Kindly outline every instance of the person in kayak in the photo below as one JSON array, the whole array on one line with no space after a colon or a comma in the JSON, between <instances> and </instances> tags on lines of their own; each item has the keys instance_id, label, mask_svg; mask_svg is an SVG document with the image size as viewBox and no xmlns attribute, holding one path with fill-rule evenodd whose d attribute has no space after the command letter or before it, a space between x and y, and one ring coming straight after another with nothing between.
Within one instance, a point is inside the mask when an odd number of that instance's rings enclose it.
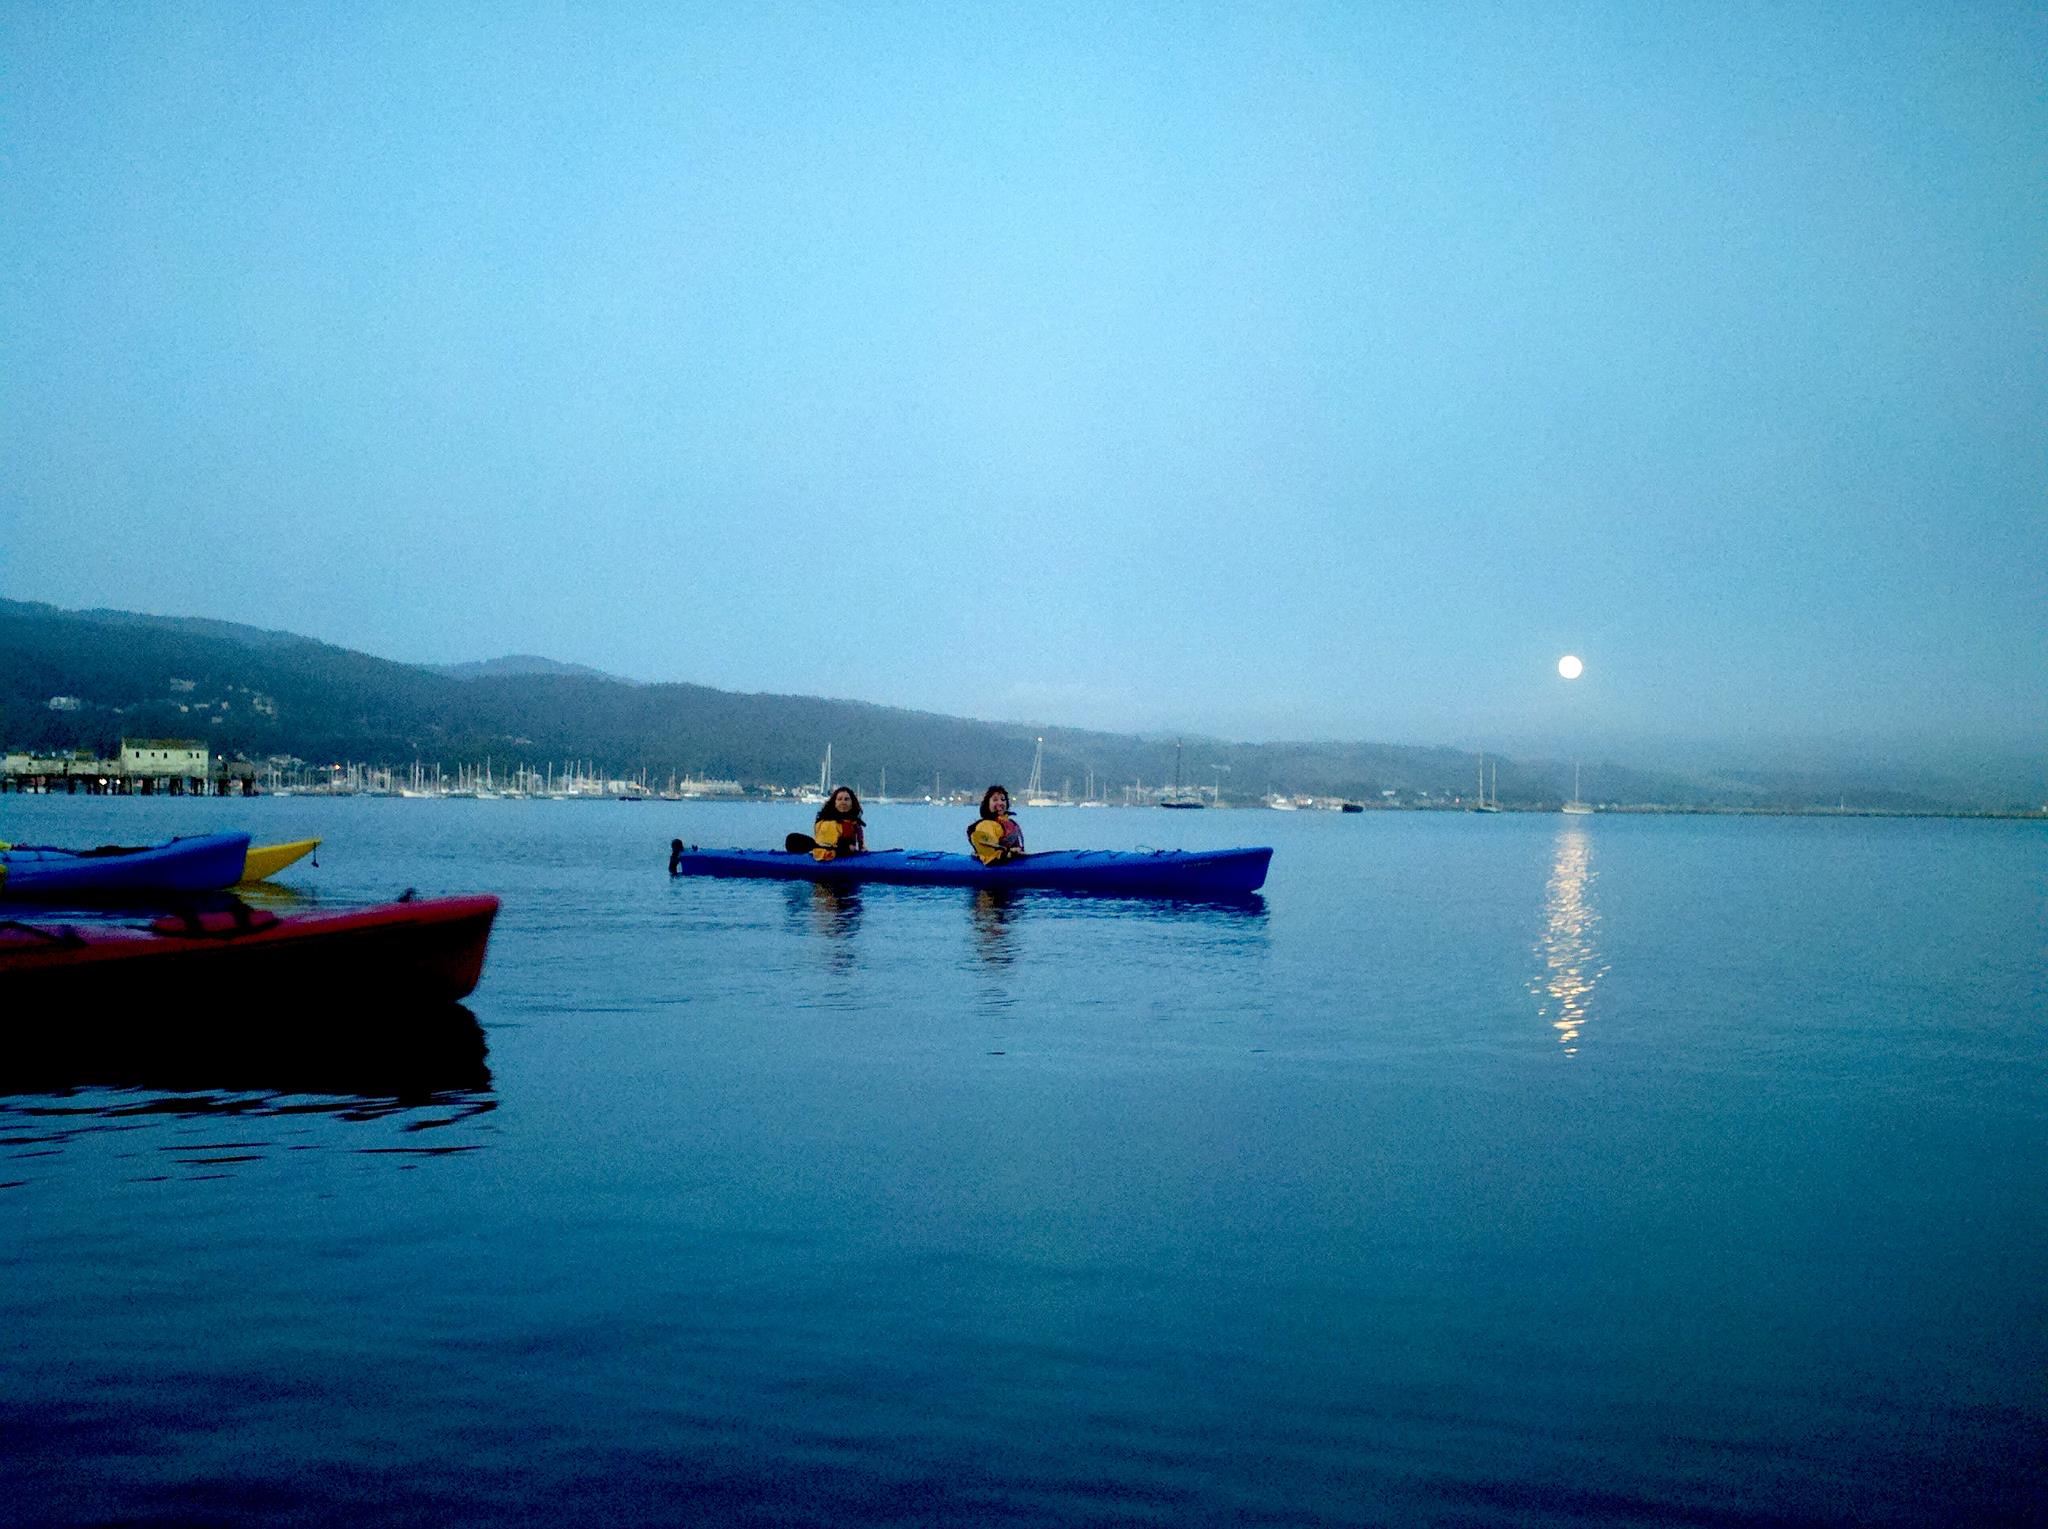
<instances>
[{"instance_id":1,"label":"person in kayak","mask_svg":"<svg viewBox=\"0 0 2048 1529\"><path fill-rule=\"evenodd\" d=\"M816 847L811 852L814 859L824 861L865 852L864 821L858 798L850 788L842 786L834 789L824 805L820 807L812 835Z\"/></svg>"},{"instance_id":2,"label":"person in kayak","mask_svg":"<svg viewBox=\"0 0 2048 1529\"><path fill-rule=\"evenodd\" d=\"M975 856L985 865L998 864L1025 857L1024 843L1020 828L1010 814L1010 800L1006 788L992 784L982 798L979 819L966 831Z\"/></svg>"}]
</instances>

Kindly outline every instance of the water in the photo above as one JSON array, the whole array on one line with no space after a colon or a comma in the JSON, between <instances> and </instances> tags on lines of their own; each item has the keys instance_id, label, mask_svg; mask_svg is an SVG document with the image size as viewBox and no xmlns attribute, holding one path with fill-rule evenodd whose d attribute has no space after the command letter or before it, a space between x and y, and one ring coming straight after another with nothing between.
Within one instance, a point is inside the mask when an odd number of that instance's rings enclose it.
<instances>
[{"instance_id":1,"label":"water","mask_svg":"<svg viewBox=\"0 0 2048 1529\"><path fill-rule=\"evenodd\" d=\"M319 866L285 874L321 904L480 889L506 899L473 1013L488 1056L386 1049L338 1073L319 1060L199 1052L184 1066L86 1052L66 1079L1 1075L0 1518L72 1521L1477 1524L2040 1522L2048 1490L2048 1101L2042 825L1844 820L1041 811L1024 817L1034 847L1277 845L1267 897L1246 908L667 879L666 841L769 845L801 820L758 806L536 802L7 800L0 836L88 843L241 826L266 841L325 835ZM873 843L954 847L962 809L876 808Z\"/></svg>"}]
</instances>

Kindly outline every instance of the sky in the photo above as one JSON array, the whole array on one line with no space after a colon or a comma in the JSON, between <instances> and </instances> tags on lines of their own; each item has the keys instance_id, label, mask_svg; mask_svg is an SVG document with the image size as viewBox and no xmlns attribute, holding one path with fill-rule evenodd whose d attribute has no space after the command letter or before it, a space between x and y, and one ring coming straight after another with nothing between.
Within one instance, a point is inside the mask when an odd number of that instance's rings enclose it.
<instances>
[{"instance_id":1,"label":"sky","mask_svg":"<svg viewBox=\"0 0 2048 1529\"><path fill-rule=\"evenodd\" d=\"M1774 751L1812 741L2048 753L2048 17L2034 5L1715 4L448 5L0 4L0 596L246 621L421 663L531 652L627 675L1093 727L1565 749L1685 740Z\"/></svg>"}]
</instances>

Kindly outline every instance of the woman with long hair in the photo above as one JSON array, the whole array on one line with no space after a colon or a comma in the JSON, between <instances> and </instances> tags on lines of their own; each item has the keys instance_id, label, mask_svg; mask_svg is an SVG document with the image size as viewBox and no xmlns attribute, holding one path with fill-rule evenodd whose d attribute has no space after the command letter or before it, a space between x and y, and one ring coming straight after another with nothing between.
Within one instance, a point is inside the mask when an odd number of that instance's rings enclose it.
<instances>
[{"instance_id":1,"label":"woman with long hair","mask_svg":"<svg viewBox=\"0 0 2048 1529\"><path fill-rule=\"evenodd\" d=\"M812 836L815 846L811 852L814 859L825 861L865 852L864 821L859 800L851 788L840 786L833 790L827 800L819 809Z\"/></svg>"}]
</instances>

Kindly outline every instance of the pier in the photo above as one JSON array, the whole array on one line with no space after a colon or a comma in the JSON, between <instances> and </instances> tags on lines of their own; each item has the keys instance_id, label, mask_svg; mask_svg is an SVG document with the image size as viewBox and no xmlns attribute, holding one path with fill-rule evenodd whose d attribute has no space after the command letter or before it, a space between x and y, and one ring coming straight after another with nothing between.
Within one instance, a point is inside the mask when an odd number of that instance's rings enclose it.
<instances>
[{"instance_id":1,"label":"pier","mask_svg":"<svg viewBox=\"0 0 2048 1529\"><path fill-rule=\"evenodd\" d=\"M204 744L183 740L123 740L118 759L103 759L86 750L44 755L12 751L0 757L0 793L140 796L258 796L257 765L242 759L215 759Z\"/></svg>"},{"instance_id":2,"label":"pier","mask_svg":"<svg viewBox=\"0 0 2048 1529\"><path fill-rule=\"evenodd\" d=\"M0 774L0 793L141 796L161 795L180 796L259 796L255 766L240 761L211 770L202 776L129 775L117 771L50 770L41 768L9 769Z\"/></svg>"}]
</instances>

